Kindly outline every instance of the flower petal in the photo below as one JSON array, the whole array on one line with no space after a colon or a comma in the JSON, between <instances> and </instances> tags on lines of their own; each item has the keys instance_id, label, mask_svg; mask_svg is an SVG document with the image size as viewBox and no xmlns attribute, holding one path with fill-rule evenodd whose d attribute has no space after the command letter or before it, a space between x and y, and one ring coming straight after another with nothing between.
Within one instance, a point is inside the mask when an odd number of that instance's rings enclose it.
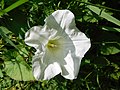
<instances>
[{"instance_id":1,"label":"flower petal","mask_svg":"<svg viewBox=\"0 0 120 90\"><path fill-rule=\"evenodd\" d=\"M59 74L61 71L61 69L58 63L56 62L54 62L50 64L46 64L42 62L42 59L44 55L43 56L43 52L42 54L35 54L35 56L33 58L33 65L32 63L33 69L33 73L36 80L48 80Z\"/></svg>"},{"instance_id":2,"label":"flower petal","mask_svg":"<svg viewBox=\"0 0 120 90\"><path fill-rule=\"evenodd\" d=\"M26 32L25 36L25 40L24 40L27 45L31 46L36 48L37 47L40 45L39 38L40 38L39 34L39 30L42 28L38 27L35 26L33 27L27 32Z\"/></svg>"},{"instance_id":3,"label":"flower petal","mask_svg":"<svg viewBox=\"0 0 120 90\"><path fill-rule=\"evenodd\" d=\"M80 32L75 32L78 30L74 31L74 35L68 35L71 37L71 41L72 40L75 47L75 51L76 49L75 54L75 55L79 57L84 57L85 53L88 51L91 46L90 39L88 39L84 33Z\"/></svg>"},{"instance_id":4,"label":"flower petal","mask_svg":"<svg viewBox=\"0 0 120 90\"><path fill-rule=\"evenodd\" d=\"M44 73L46 66L43 62L42 64L42 59L43 53L36 52L34 56L33 55L32 64L33 74L36 80L43 80L44 76Z\"/></svg>"},{"instance_id":5,"label":"flower petal","mask_svg":"<svg viewBox=\"0 0 120 90\"><path fill-rule=\"evenodd\" d=\"M54 28L60 32L58 33L62 32L61 35L63 35L64 38L67 33L68 37L69 36L73 42L74 45L76 50L75 54L78 56L83 57L85 56L83 55L87 52L91 45L90 43L90 39L87 38L86 35L78 30L75 23L75 19L74 15L71 11L67 10L58 10L54 12L53 11L52 15L51 15L45 19L46 25L47 25L52 28ZM66 34L64 34L65 32Z\"/></svg>"},{"instance_id":6,"label":"flower petal","mask_svg":"<svg viewBox=\"0 0 120 90\"><path fill-rule=\"evenodd\" d=\"M69 33L68 36L70 37L73 44L73 46L72 46L68 44L69 49L70 48L73 48L74 45L74 49L70 51L66 57L65 56L66 65L63 66L62 71L65 69L66 71L67 69L68 75L65 74L67 73L62 72L62 76L68 79L72 79L70 80L75 79L76 79L79 72L80 65L81 61L85 54L87 52L91 45L90 40L91 39L88 39L84 33L80 32L77 31L79 30L75 27L72 28L76 28L71 30L72 33Z\"/></svg>"},{"instance_id":7,"label":"flower petal","mask_svg":"<svg viewBox=\"0 0 120 90\"><path fill-rule=\"evenodd\" d=\"M46 27L48 26L35 26L31 28L25 35L25 43L28 45L33 47L37 49L37 48L43 46L40 44L44 44L43 45L47 43L50 32L49 33L49 28Z\"/></svg>"},{"instance_id":8,"label":"flower petal","mask_svg":"<svg viewBox=\"0 0 120 90\"><path fill-rule=\"evenodd\" d=\"M43 58L43 62L49 64L54 63L52 62L57 62L61 64L65 64L64 58L66 57L70 50L71 51L76 51L74 50L75 48L70 38L66 35L65 37L61 36L59 36L55 37L48 41L52 41L50 42L56 45L56 47L51 47L53 48L49 47L46 47L45 52L45 54Z\"/></svg>"},{"instance_id":9,"label":"flower petal","mask_svg":"<svg viewBox=\"0 0 120 90\"><path fill-rule=\"evenodd\" d=\"M51 15L45 19L46 25L48 25L48 26L57 30L61 29L60 30L62 29L63 30L67 28L71 28L70 27L68 27L72 25L70 24L74 22L74 17L73 13L68 10L58 10L54 12L53 11L52 15Z\"/></svg>"},{"instance_id":10,"label":"flower petal","mask_svg":"<svg viewBox=\"0 0 120 90\"><path fill-rule=\"evenodd\" d=\"M49 65L50 64L56 62L58 62L61 68L61 72L62 76L68 79L74 79L76 78L78 74L81 61L82 57L78 56L76 56L75 51L76 51L73 43L71 39L67 36L64 38L63 37L57 40L60 42L60 49L56 51L52 48L52 49L47 48L45 52L45 54L43 58L43 62Z\"/></svg>"},{"instance_id":11,"label":"flower petal","mask_svg":"<svg viewBox=\"0 0 120 90\"><path fill-rule=\"evenodd\" d=\"M61 69L58 63L56 62L52 63L54 64L49 64L45 70L44 75L44 80L48 80L59 74L61 71Z\"/></svg>"},{"instance_id":12,"label":"flower petal","mask_svg":"<svg viewBox=\"0 0 120 90\"><path fill-rule=\"evenodd\" d=\"M76 57L76 55L74 55L74 54L70 52L65 58L66 63L67 64L62 67L62 70L67 70L68 74L65 73L67 72L62 72L62 76L66 78L67 79L72 79L70 80L76 79L79 72L80 65L81 61L82 58L80 57Z\"/></svg>"}]
</instances>

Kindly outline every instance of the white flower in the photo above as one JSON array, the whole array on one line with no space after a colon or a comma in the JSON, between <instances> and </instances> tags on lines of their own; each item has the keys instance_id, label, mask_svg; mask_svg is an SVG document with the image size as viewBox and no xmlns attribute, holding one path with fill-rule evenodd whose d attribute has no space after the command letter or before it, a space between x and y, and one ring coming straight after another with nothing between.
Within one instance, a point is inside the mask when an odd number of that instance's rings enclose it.
<instances>
[{"instance_id":1,"label":"white flower","mask_svg":"<svg viewBox=\"0 0 120 90\"><path fill-rule=\"evenodd\" d=\"M74 14L68 10L58 10L54 12L49 16L45 19L45 25L43 26L35 26L30 29L25 35L25 43L30 46L34 47L36 50L35 54L33 57L33 63L32 68L33 66L33 72L35 79L40 80L48 80L61 73L61 75L67 79L71 79L71 80L76 78L78 74L81 61L81 59L85 56L83 55L87 52L91 45L90 43L90 39L87 38L84 33L80 32L75 25Z\"/></svg>"}]
</instances>

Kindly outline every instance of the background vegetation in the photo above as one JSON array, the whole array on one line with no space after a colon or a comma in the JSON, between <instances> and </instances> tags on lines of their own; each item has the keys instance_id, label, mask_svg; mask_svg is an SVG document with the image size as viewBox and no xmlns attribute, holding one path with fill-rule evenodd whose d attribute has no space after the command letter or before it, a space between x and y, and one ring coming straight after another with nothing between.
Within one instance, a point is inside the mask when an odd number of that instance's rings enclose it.
<instances>
[{"instance_id":1,"label":"background vegetation","mask_svg":"<svg viewBox=\"0 0 120 90\"><path fill-rule=\"evenodd\" d=\"M118 0L60 0L62 1L56 0L0 0L0 90L120 90L120 9L119 11L120 1ZM80 31L84 32L91 40L92 46L90 50L86 54L82 61L79 74L77 79L72 81L64 79L60 74L49 81L35 81L32 75L31 70L31 61L34 54L34 48L28 47L24 42L24 35L27 30L31 27L35 25L44 25L44 19L53 12L59 9L68 9L72 11L75 15L76 20L76 24Z\"/></svg>"}]
</instances>

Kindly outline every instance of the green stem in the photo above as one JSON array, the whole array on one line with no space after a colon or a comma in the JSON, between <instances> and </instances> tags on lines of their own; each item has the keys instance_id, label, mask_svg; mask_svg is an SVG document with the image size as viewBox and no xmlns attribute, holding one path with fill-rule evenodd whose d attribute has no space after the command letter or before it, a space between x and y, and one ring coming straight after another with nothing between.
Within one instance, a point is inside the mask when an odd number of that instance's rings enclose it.
<instances>
[{"instance_id":1,"label":"green stem","mask_svg":"<svg viewBox=\"0 0 120 90\"><path fill-rule=\"evenodd\" d=\"M19 6L28 1L30 0L20 0L16 2L12 4L12 5L1 11L0 12L0 16L1 16L10 11Z\"/></svg>"},{"instance_id":2,"label":"green stem","mask_svg":"<svg viewBox=\"0 0 120 90\"><path fill-rule=\"evenodd\" d=\"M90 72L85 78L85 80L90 76L93 72Z\"/></svg>"}]
</instances>

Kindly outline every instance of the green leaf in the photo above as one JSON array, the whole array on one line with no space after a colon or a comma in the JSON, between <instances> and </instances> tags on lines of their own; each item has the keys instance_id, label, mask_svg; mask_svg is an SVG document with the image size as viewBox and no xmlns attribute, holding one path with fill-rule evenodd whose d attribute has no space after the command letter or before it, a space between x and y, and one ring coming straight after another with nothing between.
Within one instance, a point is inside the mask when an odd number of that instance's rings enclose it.
<instances>
[{"instance_id":1,"label":"green leaf","mask_svg":"<svg viewBox=\"0 0 120 90\"><path fill-rule=\"evenodd\" d=\"M0 71L0 77L3 77L3 74L1 68Z\"/></svg>"},{"instance_id":2,"label":"green leaf","mask_svg":"<svg viewBox=\"0 0 120 90\"><path fill-rule=\"evenodd\" d=\"M120 76L120 72L115 72L117 73L113 73L110 75L113 79L118 80L119 80Z\"/></svg>"},{"instance_id":3,"label":"green leaf","mask_svg":"<svg viewBox=\"0 0 120 90\"><path fill-rule=\"evenodd\" d=\"M93 22L98 22L98 20L94 17L92 16L94 15L86 15L77 17L78 18L77 21L84 22L82 21L90 22L95 23Z\"/></svg>"},{"instance_id":4,"label":"green leaf","mask_svg":"<svg viewBox=\"0 0 120 90\"><path fill-rule=\"evenodd\" d=\"M105 44L101 47L101 54L106 55L116 54L120 52L120 44L116 43L111 43L107 44L103 43Z\"/></svg>"},{"instance_id":5,"label":"green leaf","mask_svg":"<svg viewBox=\"0 0 120 90\"><path fill-rule=\"evenodd\" d=\"M111 66L114 67L114 70L115 72L119 71L120 68L118 64L112 63L111 62Z\"/></svg>"},{"instance_id":6,"label":"green leaf","mask_svg":"<svg viewBox=\"0 0 120 90\"><path fill-rule=\"evenodd\" d=\"M4 34L8 34L12 32L10 31L6 28L6 27L0 26L0 33L3 32Z\"/></svg>"},{"instance_id":7,"label":"green leaf","mask_svg":"<svg viewBox=\"0 0 120 90\"><path fill-rule=\"evenodd\" d=\"M20 62L16 60L11 60L13 61L5 61L5 71L7 75L11 77L11 78L16 80L25 81L34 80L34 77L33 77L31 68L28 66L26 66L26 63L21 61L22 62Z\"/></svg>"},{"instance_id":8,"label":"green leaf","mask_svg":"<svg viewBox=\"0 0 120 90\"><path fill-rule=\"evenodd\" d=\"M4 0L2 0L1 3L1 9L4 9Z\"/></svg>"},{"instance_id":9,"label":"green leaf","mask_svg":"<svg viewBox=\"0 0 120 90\"><path fill-rule=\"evenodd\" d=\"M102 29L108 31L120 32L120 28L109 27L103 26Z\"/></svg>"},{"instance_id":10,"label":"green leaf","mask_svg":"<svg viewBox=\"0 0 120 90\"><path fill-rule=\"evenodd\" d=\"M104 18L109 21L119 26L120 26L120 21L107 13L103 11L97 7L95 6L87 5L88 8L95 13L101 17Z\"/></svg>"},{"instance_id":11,"label":"green leaf","mask_svg":"<svg viewBox=\"0 0 120 90\"><path fill-rule=\"evenodd\" d=\"M88 9L84 9L80 12L82 13L76 16L77 21L84 22L85 21L86 22L90 22L94 23L95 22L99 22L97 21L101 18L97 16L99 15L97 15L93 13L89 10Z\"/></svg>"},{"instance_id":12,"label":"green leaf","mask_svg":"<svg viewBox=\"0 0 120 90\"><path fill-rule=\"evenodd\" d=\"M5 9L1 11L0 12L0 16L1 16L6 13L21 5L30 0L20 0L16 2L10 6Z\"/></svg>"},{"instance_id":13,"label":"green leaf","mask_svg":"<svg viewBox=\"0 0 120 90\"><path fill-rule=\"evenodd\" d=\"M5 60L4 61L5 68L4 69L4 70L8 76L9 76L13 79L23 81L21 80L25 81L34 80L34 78L32 74L32 70L31 67L26 63L30 63L27 61L29 60L25 61L27 59L18 52L14 50L10 50L6 53L5 53L4 57L6 57L4 58ZM5 58L9 59L7 61Z\"/></svg>"},{"instance_id":14,"label":"green leaf","mask_svg":"<svg viewBox=\"0 0 120 90\"><path fill-rule=\"evenodd\" d=\"M22 46L21 47L19 46L20 50L19 50L19 53L25 57L28 57L29 54L28 51L23 47ZM22 47L22 48L21 47Z\"/></svg>"},{"instance_id":15,"label":"green leaf","mask_svg":"<svg viewBox=\"0 0 120 90\"><path fill-rule=\"evenodd\" d=\"M12 45L10 46L12 46L19 50L15 44L10 40L6 34L10 32L9 31L8 29L4 27L0 27L0 34L4 40L10 44Z\"/></svg>"}]
</instances>

